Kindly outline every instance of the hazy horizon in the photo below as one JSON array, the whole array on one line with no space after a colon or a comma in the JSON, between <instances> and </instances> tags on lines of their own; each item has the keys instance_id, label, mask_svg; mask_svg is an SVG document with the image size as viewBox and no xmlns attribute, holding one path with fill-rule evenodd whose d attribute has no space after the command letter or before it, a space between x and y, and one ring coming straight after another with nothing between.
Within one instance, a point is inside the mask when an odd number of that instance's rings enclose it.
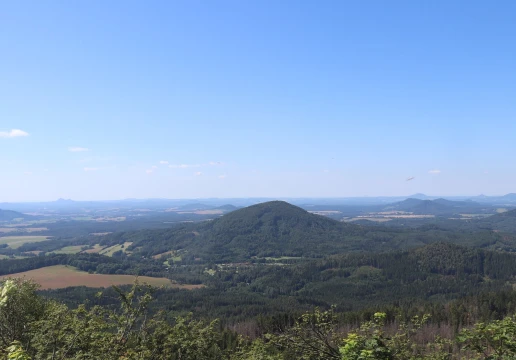
<instances>
[{"instance_id":1,"label":"hazy horizon","mask_svg":"<svg viewBox=\"0 0 516 360\"><path fill-rule=\"evenodd\" d=\"M205 3L155 1L148 3L114 1L66 2L5 2L0 19L0 43L5 55L0 58L0 167L0 202L52 201L61 198L80 200L143 198L321 198L395 196L420 193L454 197L516 193L516 169L512 165L516 147L516 47L514 43L516 2L506 1L491 3L477 1L420 3L411 1L361 2L224 1Z\"/></svg>"},{"instance_id":2,"label":"hazy horizon","mask_svg":"<svg viewBox=\"0 0 516 360\"><path fill-rule=\"evenodd\" d=\"M459 194L451 195L429 194L415 193L417 194L399 195L384 195L370 196L366 195L362 196L323 197L317 197L297 196L293 197L283 196L263 196L241 197L194 197L172 198L157 197L151 198L111 198L99 199L95 198L89 199L81 199L63 198L40 200L12 201L2 201L0 198L0 203L42 203L62 201L87 202L108 202L131 201L161 200L166 201L185 201L190 200L194 201L199 200L252 200L256 199L277 200L328 200L351 199L364 199L368 198L372 199L381 198L410 198L414 196L424 196L430 198L473 198L481 196L491 197L496 198L514 194L516 193L496 194L488 194L464 195Z\"/></svg>"}]
</instances>

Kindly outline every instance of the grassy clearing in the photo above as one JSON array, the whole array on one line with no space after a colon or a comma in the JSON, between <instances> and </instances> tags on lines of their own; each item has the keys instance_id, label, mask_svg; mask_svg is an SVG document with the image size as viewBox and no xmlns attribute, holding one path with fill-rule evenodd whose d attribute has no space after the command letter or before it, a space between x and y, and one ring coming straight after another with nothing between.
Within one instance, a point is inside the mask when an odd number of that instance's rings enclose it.
<instances>
[{"instance_id":1,"label":"grassy clearing","mask_svg":"<svg viewBox=\"0 0 516 360\"><path fill-rule=\"evenodd\" d=\"M0 237L0 244L8 244L11 249L16 249L22 245L26 243L28 243L41 242L49 239L51 237L45 236L7 236L5 237Z\"/></svg>"},{"instance_id":2,"label":"grassy clearing","mask_svg":"<svg viewBox=\"0 0 516 360\"><path fill-rule=\"evenodd\" d=\"M41 285L41 289L55 289L64 288L72 286L83 286L96 288L101 287L108 287L114 285L120 285L133 284L135 277L131 275L115 275L93 274L76 270L75 268L64 265L57 265L19 273L2 276L0 278L19 277L24 277L28 279L32 279ZM163 278L157 278L142 276L138 278L140 282L155 286L161 286L190 289L202 287L202 285L181 285L172 283L169 279Z\"/></svg>"},{"instance_id":3,"label":"grassy clearing","mask_svg":"<svg viewBox=\"0 0 516 360\"><path fill-rule=\"evenodd\" d=\"M95 244L93 248L91 249L86 250L83 252L88 253L98 253L104 249L104 247L99 244Z\"/></svg>"},{"instance_id":4,"label":"grassy clearing","mask_svg":"<svg viewBox=\"0 0 516 360\"><path fill-rule=\"evenodd\" d=\"M385 217L383 218L377 218L373 217L369 218L365 217L357 217L349 220L347 221L352 221L367 220L369 221L380 222L378 223L390 221L393 219Z\"/></svg>"},{"instance_id":5,"label":"grassy clearing","mask_svg":"<svg viewBox=\"0 0 516 360\"><path fill-rule=\"evenodd\" d=\"M0 260L9 259L23 259L27 258L26 256L22 256L16 255L12 257L11 256L3 255L4 254L0 255Z\"/></svg>"},{"instance_id":6,"label":"grassy clearing","mask_svg":"<svg viewBox=\"0 0 516 360\"><path fill-rule=\"evenodd\" d=\"M59 254L75 254L81 252L84 245L77 245L75 246L66 246L56 251L53 251L54 253Z\"/></svg>"},{"instance_id":7,"label":"grassy clearing","mask_svg":"<svg viewBox=\"0 0 516 360\"><path fill-rule=\"evenodd\" d=\"M179 251L173 250L171 250L166 252L158 254L153 256L154 259L161 259L166 260L162 263L167 266L170 266L170 261L177 262L181 262L182 260L182 256Z\"/></svg>"},{"instance_id":8,"label":"grassy clearing","mask_svg":"<svg viewBox=\"0 0 516 360\"><path fill-rule=\"evenodd\" d=\"M111 256L117 251L121 250L127 253L127 247L131 245L133 243L131 242L125 242L123 245L121 244L109 247L104 249L99 252L99 254L107 256Z\"/></svg>"}]
</instances>

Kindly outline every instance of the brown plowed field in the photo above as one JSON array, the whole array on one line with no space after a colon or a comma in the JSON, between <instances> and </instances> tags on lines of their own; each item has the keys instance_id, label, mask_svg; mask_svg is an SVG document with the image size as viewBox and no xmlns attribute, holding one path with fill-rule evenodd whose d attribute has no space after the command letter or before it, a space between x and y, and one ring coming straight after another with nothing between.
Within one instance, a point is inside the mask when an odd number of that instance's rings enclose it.
<instances>
[{"instance_id":1,"label":"brown plowed field","mask_svg":"<svg viewBox=\"0 0 516 360\"><path fill-rule=\"evenodd\" d=\"M125 285L134 283L135 276L129 275L118 275L90 274L86 272L79 271L72 267L61 265L56 265L14 274L0 276L0 279L12 277L24 277L28 279L32 279L41 285L41 289L56 289L74 286L83 286L96 288L103 287L108 287L114 285ZM158 278L143 276L138 277L139 283L145 283L155 286L163 286L173 288L182 288L190 290L203 287L205 285L182 285L174 283L166 278Z\"/></svg>"}]
</instances>

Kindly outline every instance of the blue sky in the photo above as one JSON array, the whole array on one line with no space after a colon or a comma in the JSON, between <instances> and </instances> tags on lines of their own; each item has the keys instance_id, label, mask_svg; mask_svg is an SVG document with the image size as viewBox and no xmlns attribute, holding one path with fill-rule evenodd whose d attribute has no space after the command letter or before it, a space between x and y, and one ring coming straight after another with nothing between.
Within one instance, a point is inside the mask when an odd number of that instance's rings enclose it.
<instances>
[{"instance_id":1,"label":"blue sky","mask_svg":"<svg viewBox=\"0 0 516 360\"><path fill-rule=\"evenodd\" d=\"M0 201L52 200L61 197L82 200L161 197L166 198L216 197L308 197L404 195L420 192L432 195L464 195L516 193L516 42L515 1L261 1L5 1L0 14Z\"/></svg>"}]
</instances>

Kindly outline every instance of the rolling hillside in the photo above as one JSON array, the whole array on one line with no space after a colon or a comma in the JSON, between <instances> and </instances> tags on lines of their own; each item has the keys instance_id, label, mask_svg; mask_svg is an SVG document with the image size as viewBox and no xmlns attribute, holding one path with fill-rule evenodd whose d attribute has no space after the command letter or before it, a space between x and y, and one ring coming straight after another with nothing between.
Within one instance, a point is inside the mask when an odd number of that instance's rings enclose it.
<instances>
[{"instance_id":1,"label":"rolling hillside","mask_svg":"<svg viewBox=\"0 0 516 360\"><path fill-rule=\"evenodd\" d=\"M31 219L36 218L33 216L24 214L16 211L8 210L4 210L0 209L0 221L12 221L16 219Z\"/></svg>"},{"instance_id":2,"label":"rolling hillside","mask_svg":"<svg viewBox=\"0 0 516 360\"><path fill-rule=\"evenodd\" d=\"M426 227L418 229L405 229L376 226L363 226L336 221L323 216L315 215L285 202L273 201L252 206L234 211L215 220L202 223L188 224L164 230L144 230L135 232L108 234L100 240L103 245L112 245L125 242L132 242L130 249L136 257L148 257L171 251L181 252L182 261L223 262L245 261L270 257L296 257L315 258L339 253L360 251L375 252L412 248L439 241L444 241L482 247L490 246L497 243L502 236L491 231L473 233L448 231L433 227Z\"/></svg>"}]
</instances>

